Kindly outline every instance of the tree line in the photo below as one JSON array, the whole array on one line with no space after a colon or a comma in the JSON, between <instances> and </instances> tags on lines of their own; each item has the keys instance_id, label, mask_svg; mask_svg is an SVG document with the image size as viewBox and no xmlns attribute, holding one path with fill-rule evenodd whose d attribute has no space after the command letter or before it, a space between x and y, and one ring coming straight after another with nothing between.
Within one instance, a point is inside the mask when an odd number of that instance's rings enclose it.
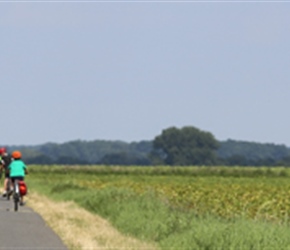
<instances>
[{"instance_id":1,"label":"tree line","mask_svg":"<svg viewBox=\"0 0 290 250\"><path fill-rule=\"evenodd\" d=\"M24 160L29 164L68 164L72 165L76 164L81 165L95 164L114 165L173 165L178 166L201 165L211 166L215 165L242 166L290 166L290 149L284 145L279 145L268 143L261 143L230 140L224 141L217 141L211 132L204 131L192 126L188 126L180 128L172 127L165 129L151 141L130 142L98 140L90 141L76 140L60 144L56 143L47 143L35 146L6 146L10 152L17 149L22 151Z\"/></svg>"}]
</instances>

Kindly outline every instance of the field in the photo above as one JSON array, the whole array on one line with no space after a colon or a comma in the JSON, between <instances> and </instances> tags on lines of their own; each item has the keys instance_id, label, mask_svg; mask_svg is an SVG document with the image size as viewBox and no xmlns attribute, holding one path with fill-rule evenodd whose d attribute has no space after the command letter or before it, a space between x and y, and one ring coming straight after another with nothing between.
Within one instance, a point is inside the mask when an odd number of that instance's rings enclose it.
<instances>
[{"instance_id":1,"label":"field","mask_svg":"<svg viewBox=\"0 0 290 250\"><path fill-rule=\"evenodd\" d=\"M117 229L123 233L144 241L156 244L162 249L290 249L290 229L289 225L290 205L290 169L282 168L195 167L127 167L83 166L30 166L30 173L26 180L30 188L57 201L73 201L90 212L97 214L111 222Z\"/></svg>"}]
</instances>

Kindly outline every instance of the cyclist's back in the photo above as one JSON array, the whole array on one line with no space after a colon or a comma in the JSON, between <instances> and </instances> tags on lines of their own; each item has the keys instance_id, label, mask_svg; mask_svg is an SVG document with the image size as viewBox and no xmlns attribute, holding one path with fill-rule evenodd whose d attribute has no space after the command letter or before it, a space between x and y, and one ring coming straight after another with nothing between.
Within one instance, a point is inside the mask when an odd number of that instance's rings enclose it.
<instances>
[{"instance_id":1,"label":"cyclist's back","mask_svg":"<svg viewBox=\"0 0 290 250\"><path fill-rule=\"evenodd\" d=\"M1 169L4 170L5 179L4 180L4 185L3 190L4 188L3 195L4 196L6 196L6 192L9 178L9 172L8 168L12 160L11 156L8 154L6 148L2 147L4 148L0 148L1 162Z\"/></svg>"},{"instance_id":2,"label":"cyclist's back","mask_svg":"<svg viewBox=\"0 0 290 250\"><path fill-rule=\"evenodd\" d=\"M21 153L20 151L14 151L12 154L13 161L12 159L12 161L8 167L10 175L11 180L14 186L15 181L24 181L24 178L27 173L27 169L26 165L21 159L22 154ZM23 199L23 195L19 194L21 195L20 199L21 199L20 205L23 205L24 203Z\"/></svg>"},{"instance_id":3,"label":"cyclist's back","mask_svg":"<svg viewBox=\"0 0 290 250\"><path fill-rule=\"evenodd\" d=\"M11 156L7 154L1 157L1 161L4 166L4 168L6 171L7 172L8 171L8 167L10 164L12 160L11 161Z\"/></svg>"},{"instance_id":4,"label":"cyclist's back","mask_svg":"<svg viewBox=\"0 0 290 250\"><path fill-rule=\"evenodd\" d=\"M9 168L10 174L10 178L13 179L18 178L16 179L21 179L25 177L26 170L26 166L24 162L20 159L14 159L11 163L8 168Z\"/></svg>"}]
</instances>

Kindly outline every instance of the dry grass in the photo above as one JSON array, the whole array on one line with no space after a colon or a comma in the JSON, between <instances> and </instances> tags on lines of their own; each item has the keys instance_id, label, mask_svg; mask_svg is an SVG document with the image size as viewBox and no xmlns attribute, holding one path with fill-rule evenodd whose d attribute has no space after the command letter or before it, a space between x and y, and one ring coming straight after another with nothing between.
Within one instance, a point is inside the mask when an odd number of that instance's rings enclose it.
<instances>
[{"instance_id":1,"label":"dry grass","mask_svg":"<svg viewBox=\"0 0 290 250\"><path fill-rule=\"evenodd\" d=\"M56 202L49 199L34 192L30 192L29 197L27 197L28 205L41 215L46 222L60 237L69 249L77 250L114 249L124 249L128 250L139 249L147 249L154 250L158 247L123 235L110 225L110 223L102 218L89 212L72 202Z\"/></svg>"}]
</instances>

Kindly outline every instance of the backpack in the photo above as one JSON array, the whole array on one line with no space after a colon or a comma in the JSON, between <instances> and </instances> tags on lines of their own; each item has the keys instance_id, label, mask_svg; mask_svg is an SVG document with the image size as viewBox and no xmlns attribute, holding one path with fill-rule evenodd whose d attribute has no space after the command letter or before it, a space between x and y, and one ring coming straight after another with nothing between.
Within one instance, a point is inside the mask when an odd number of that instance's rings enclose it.
<instances>
[{"instance_id":1,"label":"backpack","mask_svg":"<svg viewBox=\"0 0 290 250\"><path fill-rule=\"evenodd\" d=\"M27 186L25 182L23 181L19 181L18 184L19 182L19 187L20 195L23 196L27 194Z\"/></svg>"}]
</instances>

